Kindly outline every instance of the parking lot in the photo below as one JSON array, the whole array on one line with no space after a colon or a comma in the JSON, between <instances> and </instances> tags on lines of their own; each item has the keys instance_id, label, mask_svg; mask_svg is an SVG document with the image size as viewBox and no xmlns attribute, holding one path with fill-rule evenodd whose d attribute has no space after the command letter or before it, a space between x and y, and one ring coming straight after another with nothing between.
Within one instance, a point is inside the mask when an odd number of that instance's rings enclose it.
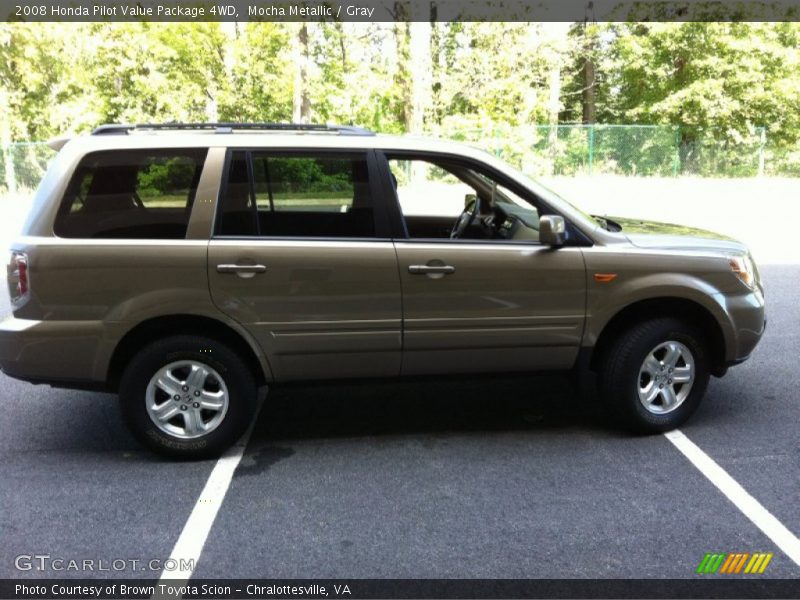
<instances>
[{"instance_id":1,"label":"parking lot","mask_svg":"<svg viewBox=\"0 0 800 600\"><path fill-rule=\"evenodd\" d=\"M615 578L628 577L691 578L706 552L775 552L764 577L797 578L800 568L664 436L638 437L621 432L604 418L603 406L577 400L564 381L556 377L408 382L278 389L269 393L228 489L200 496L216 462L170 463L141 449L122 426L114 396L37 387L0 376L0 533L0 577L154 577L141 567L112 572L18 570L16 556L42 554L67 560L167 559L198 502L219 508L192 577L361 578ZM797 299L800 265L764 265L770 321L766 335L751 361L712 381L705 401L683 432L795 536L800 532L800 468L798 374L800 347L800 304Z\"/></svg>"}]
</instances>

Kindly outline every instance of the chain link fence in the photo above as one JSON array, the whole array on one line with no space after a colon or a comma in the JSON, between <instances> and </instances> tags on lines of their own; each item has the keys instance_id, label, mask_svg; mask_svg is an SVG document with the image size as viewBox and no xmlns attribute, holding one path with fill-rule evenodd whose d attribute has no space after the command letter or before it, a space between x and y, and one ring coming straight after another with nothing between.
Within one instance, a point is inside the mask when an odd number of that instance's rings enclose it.
<instances>
[{"instance_id":1,"label":"chain link fence","mask_svg":"<svg viewBox=\"0 0 800 600\"><path fill-rule=\"evenodd\" d=\"M735 132L675 126L618 125L542 125L510 128L496 126L487 128L459 129L443 132L442 136L480 146L534 176L612 174L627 176L677 176L686 175L723 178L765 176L800 176L800 148L788 149L771 142L765 127L757 127L747 134Z\"/></svg>"},{"instance_id":2,"label":"chain link fence","mask_svg":"<svg viewBox=\"0 0 800 600\"><path fill-rule=\"evenodd\" d=\"M505 127L500 125L480 128L440 130L434 135L480 146L513 164L532 176L570 176L604 174L671 177L686 175L723 178L763 176L800 176L800 148L788 149L773 141L765 128L754 128L749 134L674 126L612 125L574 125ZM0 147L0 193L26 192L35 189L55 153L45 143L23 142Z\"/></svg>"}]
</instances>

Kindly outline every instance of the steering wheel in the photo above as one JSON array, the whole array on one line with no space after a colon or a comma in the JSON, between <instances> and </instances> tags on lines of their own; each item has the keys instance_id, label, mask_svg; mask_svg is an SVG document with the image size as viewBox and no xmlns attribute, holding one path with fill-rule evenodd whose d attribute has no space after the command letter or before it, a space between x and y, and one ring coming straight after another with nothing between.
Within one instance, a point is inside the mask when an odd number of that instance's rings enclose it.
<instances>
[{"instance_id":1,"label":"steering wheel","mask_svg":"<svg viewBox=\"0 0 800 600\"><path fill-rule=\"evenodd\" d=\"M450 234L450 239L456 239L460 237L474 221L476 217L480 212L480 198L476 196L475 200L465 207L464 211L460 214L453 227Z\"/></svg>"}]
</instances>

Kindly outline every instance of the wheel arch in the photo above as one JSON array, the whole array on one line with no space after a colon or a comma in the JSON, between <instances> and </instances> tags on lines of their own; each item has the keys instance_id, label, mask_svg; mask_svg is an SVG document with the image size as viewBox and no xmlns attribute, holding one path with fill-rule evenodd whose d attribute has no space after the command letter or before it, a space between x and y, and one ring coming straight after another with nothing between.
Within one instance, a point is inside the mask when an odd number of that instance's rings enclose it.
<instances>
[{"instance_id":1,"label":"wheel arch","mask_svg":"<svg viewBox=\"0 0 800 600\"><path fill-rule=\"evenodd\" d=\"M680 319L697 328L707 345L710 355L711 373L720 377L725 371L725 362L726 346L724 332L718 320L708 308L696 301L681 297L664 296L639 300L624 307L614 314L601 329L592 348L588 363L590 370L597 372L603 356L615 339L627 329L638 323L654 318L663 317L674 317Z\"/></svg>"},{"instance_id":2,"label":"wheel arch","mask_svg":"<svg viewBox=\"0 0 800 600\"><path fill-rule=\"evenodd\" d=\"M138 324L127 332L116 345L109 361L106 379L107 385L111 390L116 391L125 366L134 355L145 346L157 339L169 336L186 334L208 336L231 347L245 362L251 369L259 386L272 380L269 364L254 341L250 340L246 334L219 320L205 316L186 314L173 314L150 318Z\"/></svg>"}]
</instances>

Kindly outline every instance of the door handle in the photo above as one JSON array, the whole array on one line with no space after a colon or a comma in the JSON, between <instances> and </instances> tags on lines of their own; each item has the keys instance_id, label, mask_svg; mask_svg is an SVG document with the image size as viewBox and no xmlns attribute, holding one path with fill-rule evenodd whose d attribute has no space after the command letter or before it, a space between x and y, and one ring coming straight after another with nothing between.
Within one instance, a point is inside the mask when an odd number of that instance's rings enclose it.
<instances>
[{"instance_id":1,"label":"door handle","mask_svg":"<svg viewBox=\"0 0 800 600\"><path fill-rule=\"evenodd\" d=\"M408 268L409 273L414 274L451 274L455 272L455 267L450 265L410 265Z\"/></svg>"},{"instance_id":2,"label":"door handle","mask_svg":"<svg viewBox=\"0 0 800 600\"><path fill-rule=\"evenodd\" d=\"M261 264L248 265L246 264L217 264L217 272L222 273L250 274L263 273L267 270L266 266Z\"/></svg>"}]
</instances>

